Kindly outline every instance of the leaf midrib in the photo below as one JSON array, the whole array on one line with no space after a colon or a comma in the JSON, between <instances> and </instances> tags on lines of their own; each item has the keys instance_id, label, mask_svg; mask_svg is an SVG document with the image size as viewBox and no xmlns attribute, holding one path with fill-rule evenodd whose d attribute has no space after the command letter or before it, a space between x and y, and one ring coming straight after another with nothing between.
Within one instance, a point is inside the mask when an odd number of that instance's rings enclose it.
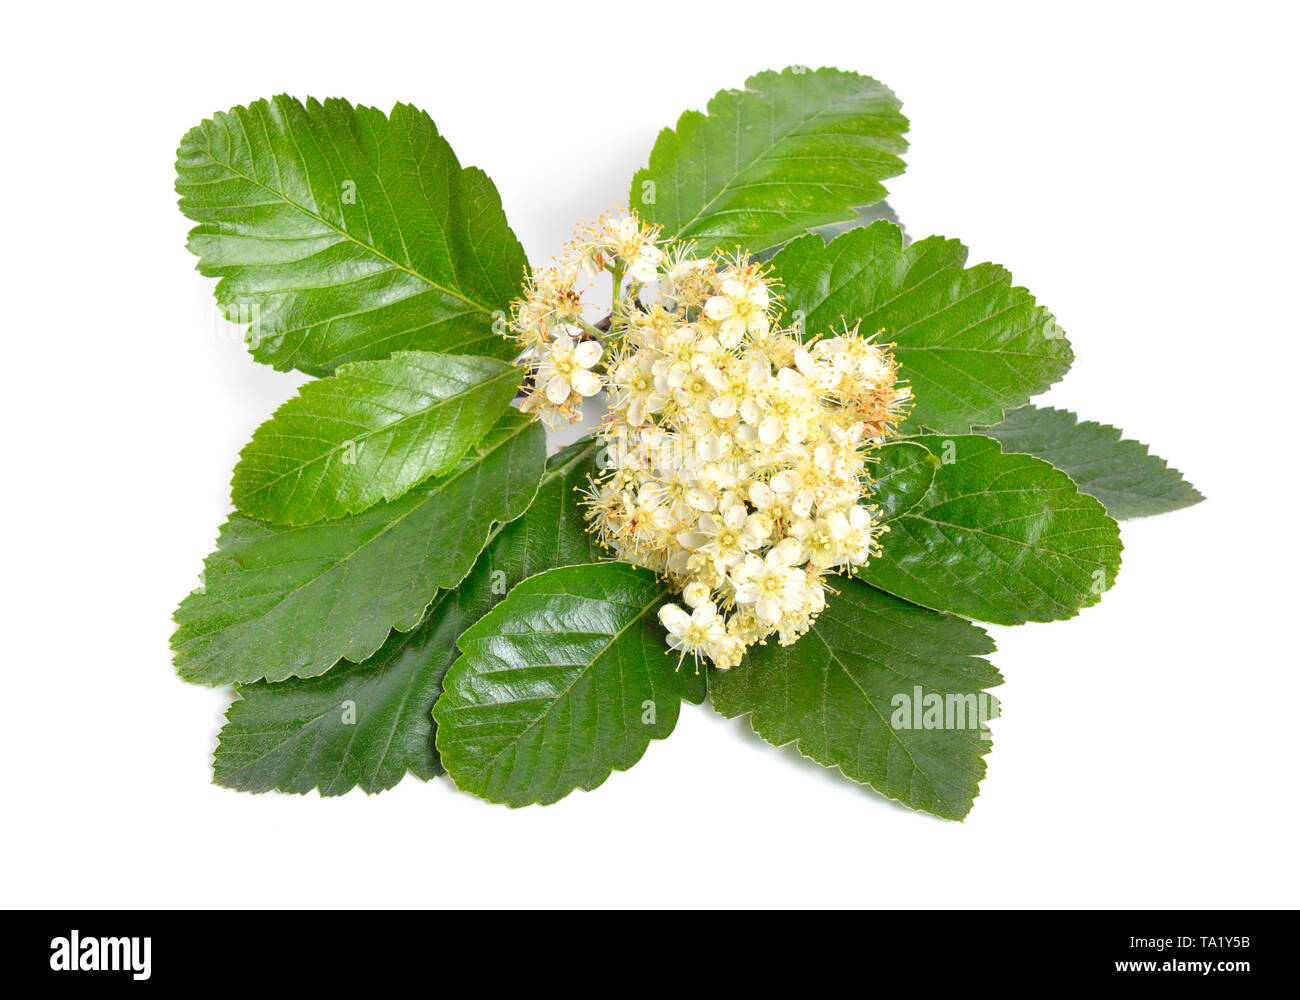
<instances>
[{"instance_id":1,"label":"leaf midrib","mask_svg":"<svg viewBox=\"0 0 1300 1000\"><path fill-rule=\"evenodd\" d=\"M490 315L493 311L489 306L475 301L459 290L451 288L422 273L400 263L378 249L356 238L327 219L291 198L284 192L276 189L243 172L233 165L218 158L205 146L203 151L213 163L274 196L306 216L327 227L343 238L387 263L392 267L426 283L433 289L459 299L479 312ZM404 242L405 238L398 225L398 235Z\"/></svg>"},{"instance_id":2,"label":"leaf midrib","mask_svg":"<svg viewBox=\"0 0 1300 1000\"><path fill-rule=\"evenodd\" d=\"M692 218L684 223L679 224L676 230L677 235L683 234L703 216L732 186L740 177L768 155L796 131L826 114L842 110L844 105L851 102L854 98L846 97L843 101L825 106L809 117L801 119L772 141L770 145L757 154L742 167L738 165L731 177L726 181L714 196L704 203ZM762 98L771 104L771 96L761 91L746 90L741 91L741 98L751 95ZM736 108L741 104L738 99ZM738 125L738 119L734 124Z\"/></svg>"},{"instance_id":3,"label":"leaf midrib","mask_svg":"<svg viewBox=\"0 0 1300 1000\"><path fill-rule=\"evenodd\" d=\"M496 767L502 756L508 750L519 745L538 725L546 720L557 705L568 696L578 681L592 670L596 664L623 635L630 628L641 621L649 610L669 592L667 586L661 585L654 597L605 643L583 668L577 672L565 688L554 697L545 711L535 718L515 737L504 745L485 766L479 769L478 774L484 774Z\"/></svg>"},{"instance_id":4,"label":"leaf midrib","mask_svg":"<svg viewBox=\"0 0 1300 1000\"><path fill-rule=\"evenodd\" d=\"M511 366L500 373L480 382L476 382L449 396L435 398L431 405L403 415L390 423L368 430L349 439L359 452L359 446L377 435L393 432L408 422L422 419L436 412L443 406L494 384L501 379L518 374L518 370ZM309 467L332 459L341 451L345 450L345 444L339 444L280 473L249 492L248 498L256 497L270 490L286 477L298 474ZM449 468L462 458L468 450L468 446L443 468ZM389 388L410 391L410 386L401 386L391 383L382 383ZM357 399L360 403L375 403L375 400ZM396 499L382 493L388 499ZM431 471L429 476L439 474Z\"/></svg>"},{"instance_id":5,"label":"leaf midrib","mask_svg":"<svg viewBox=\"0 0 1300 1000\"><path fill-rule=\"evenodd\" d=\"M953 805L938 790L926 770L922 768L901 738L877 707L871 695L862 686L847 665L838 655L821 631L814 624L813 632L822 643L826 650L831 662L846 676L880 722L883 728L897 743L911 763L914 770L926 783L937 800L950 809ZM842 770L844 765L836 765Z\"/></svg>"},{"instance_id":6,"label":"leaf midrib","mask_svg":"<svg viewBox=\"0 0 1300 1000\"><path fill-rule=\"evenodd\" d=\"M246 626L250 621L264 619L287 600L343 565L373 543L398 527L408 518L424 508L429 498L425 499L385 525L338 561L332 563L319 573L283 594L277 601L254 619L243 619L215 629L200 633L195 637L205 639L230 629ZM512 441L531 426L532 422L526 422L487 451L479 453L479 460L447 476L438 486L438 493L444 492L445 487L471 472L492 454ZM318 524L306 527L317 528Z\"/></svg>"}]
</instances>

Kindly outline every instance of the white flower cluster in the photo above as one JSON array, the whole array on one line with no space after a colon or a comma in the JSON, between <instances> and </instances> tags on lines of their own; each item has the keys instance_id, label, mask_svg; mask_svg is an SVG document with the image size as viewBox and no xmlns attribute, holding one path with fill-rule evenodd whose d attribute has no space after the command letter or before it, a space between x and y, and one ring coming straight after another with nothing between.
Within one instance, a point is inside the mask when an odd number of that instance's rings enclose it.
<instances>
[{"instance_id":1,"label":"white flower cluster","mask_svg":"<svg viewBox=\"0 0 1300 1000\"><path fill-rule=\"evenodd\" d=\"M805 342L778 326L780 302L760 266L745 256L694 258L689 247L665 247L633 217L621 216L596 224L554 271L540 273L516 312L516 327L535 367L533 392L523 404L549 418L575 418L577 398L608 388L610 407L600 431L605 460L586 497L589 527L619 558L650 568L670 581L686 608L670 603L659 610L673 649L724 668L739 664L746 647L775 635L785 645L801 636L824 606L828 574L867 562L879 531L865 500L867 458L901 419L909 396L890 353L853 330ZM619 284L607 331L587 325L573 284L583 272L602 268L629 279L626 290ZM604 380L591 370L604 354Z\"/></svg>"},{"instance_id":2,"label":"white flower cluster","mask_svg":"<svg viewBox=\"0 0 1300 1000\"><path fill-rule=\"evenodd\" d=\"M580 230L554 268L538 269L531 278L525 296L515 303L511 326L524 348L521 360L532 366L528 390L520 408L525 412L535 412L550 425L581 420L581 399L599 393L601 379L592 370L603 354L600 339L608 335L589 324L583 314L583 297L577 286L580 281L592 282L598 274L609 270L618 285L626 275L636 287L657 281L665 257L656 240L656 232L629 215L613 215Z\"/></svg>"}]
</instances>

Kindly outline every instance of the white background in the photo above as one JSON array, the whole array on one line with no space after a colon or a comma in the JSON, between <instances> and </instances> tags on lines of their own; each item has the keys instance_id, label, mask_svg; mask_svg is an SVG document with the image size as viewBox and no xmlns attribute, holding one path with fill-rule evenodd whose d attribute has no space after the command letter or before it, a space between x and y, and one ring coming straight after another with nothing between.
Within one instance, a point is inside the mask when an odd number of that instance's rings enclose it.
<instances>
[{"instance_id":1,"label":"white background","mask_svg":"<svg viewBox=\"0 0 1300 1000\"><path fill-rule=\"evenodd\" d=\"M1083 4L1073 16L1041 4L655 3L619 5L345 4L161 4L132 10L21 5L6 12L3 122L4 438L4 685L0 708L0 903L29 906L452 906L457 905L1296 906L1298 659L1296 556L1297 253L1295 7L1289 4ZM907 174L891 183L891 202L911 234L961 237L976 260L1000 261L1060 317L1079 359L1047 399L1148 441L1211 498L1193 509L1124 526L1124 570L1103 603L1069 622L994 630L1005 683L988 775L970 818L957 825L918 815L753 736L746 723L688 707L675 734L595 792L515 812L415 778L378 797L248 796L210 785L209 763L226 695L177 680L167 647L172 607L191 589L228 508L228 476L241 444L302 379L255 364L222 321L184 243L189 224L174 206L172 158L181 134L211 112L281 91L388 106L398 98L427 108L464 162L487 169L533 262L546 262L578 222L620 203L660 128L756 70L796 63L866 71L895 88L912 123Z\"/></svg>"}]
</instances>

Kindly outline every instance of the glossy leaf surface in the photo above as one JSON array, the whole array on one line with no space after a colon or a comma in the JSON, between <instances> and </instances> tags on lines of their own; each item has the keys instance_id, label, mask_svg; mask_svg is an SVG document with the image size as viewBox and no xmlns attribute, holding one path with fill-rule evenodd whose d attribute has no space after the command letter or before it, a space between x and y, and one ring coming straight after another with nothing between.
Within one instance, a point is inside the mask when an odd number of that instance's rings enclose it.
<instances>
[{"instance_id":1,"label":"glossy leaf surface","mask_svg":"<svg viewBox=\"0 0 1300 1000\"><path fill-rule=\"evenodd\" d=\"M892 91L869 77L829 68L814 70L797 67L754 75L741 90L722 90L709 102L707 114L688 110L674 128L661 131L647 165L634 176L629 203L646 220L663 225L666 235L695 241L702 251L742 247L755 253L799 236L812 227L855 218L855 209L881 201L887 193L881 182L902 172L907 122Z\"/></svg>"},{"instance_id":2,"label":"glossy leaf surface","mask_svg":"<svg viewBox=\"0 0 1300 1000\"><path fill-rule=\"evenodd\" d=\"M255 358L279 368L326 375L346 361L384 358L399 350L424 350L511 358L517 347L494 330L526 273L526 258L507 222L496 187L480 169L463 168L427 113L400 103L389 113L337 99L301 101L284 95L213 115L186 134L177 152L177 188L183 213L197 223L188 241L202 274L218 278L216 297L227 318L248 327L247 338Z\"/></svg>"},{"instance_id":3,"label":"glossy leaf surface","mask_svg":"<svg viewBox=\"0 0 1300 1000\"><path fill-rule=\"evenodd\" d=\"M319 677L242 685L230 709L215 753L215 779L219 784L248 791L305 792L317 787L325 795L341 794L356 786L373 793L392 787L408 772L424 780L443 772L434 743L435 728L431 712L448 666L457 658L456 638L504 597L511 585L547 568L600 558L571 497L591 467L595 446L585 440L552 457L533 503L520 518L498 527L468 576L454 590L440 591L419 625L409 633L394 632L380 650L361 664L341 662Z\"/></svg>"},{"instance_id":4,"label":"glossy leaf surface","mask_svg":"<svg viewBox=\"0 0 1300 1000\"><path fill-rule=\"evenodd\" d=\"M442 761L458 787L494 801L516 806L557 801L577 788L590 790L603 783L613 770L626 770L640 759L651 740L664 738L674 729L682 698L697 703L704 697L704 678L669 654L655 613L667 596L666 586L648 571L622 563L600 563L557 568L526 579L512 589L507 599L460 637L463 655L450 669L434 712Z\"/></svg>"},{"instance_id":5,"label":"glossy leaf surface","mask_svg":"<svg viewBox=\"0 0 1300 1000\"><path fill-rule=\"evenodd\" d=\"M343 658L357 663L374 654L392 629L409 630L418 623L439 589L454 587L468 573L495 524L518 517L532 500L544 468L544 434L541 426L511 409L450 473L430 480L396 500L344 518L298 527L274 526L236 513L222 528L216 551L205 561L204 586L186 598L177 611L172 645L178 670L184 679L210 684L318 676Z\"/></svg>"},{"instance_id":6,"label":"glossy leaf surface","mask_svg":"<svg viewBox=\"0 0 1300 1000\"><path fill-rule=\"evenodd\" d=\"M983 621L1006 624L1063 619L1092 604L1113 584L1120 562L1119 528L1096 499L1080 492L1066 474L1029 455L1004 454L997 440L969 434L950 438L924 436L888 444L880 450L877 494L888 529L880 537L882 553L858 572L866 582L913 603Z\"/></svg>"},{"instance_id":7,"label":"glossy leaf surface","mask_svg":"<svg viewBox=\"0 0 1300 1000\"><path fill-rule=\"evenodd\" d=\"M802 754L909 806L950 819L961 819L969 812L985 770L984 756L991 747L990 734L980 723L997 715L997 703L985 690L1001 683L1000 674L982 657L995 649L985 632L964 619L923 609L854 580L843 582L809 632L790 647L773 643L753 648L741 664L726 671L710 670L709 691L714 707L727 718L750 714L752 727L763 739L779 747L794 741Z\"/></svg>"},{"instance_id":8,"label":"glossy leaf surface","mask_svg":"<svg viewBox=\"0 0 1300 1000\"><path fill-rule=\"evenodd\" d=\"M357 362L342 366L334 376L309 382L260 426L242 452L232 483L232 501L245 514L279 524L304 524L359 512L385 500L393 500L429 477L446 473L507 409L522 378L523 370L490 358L405 351L382 361Z\"/></svg>"}]
</instances>

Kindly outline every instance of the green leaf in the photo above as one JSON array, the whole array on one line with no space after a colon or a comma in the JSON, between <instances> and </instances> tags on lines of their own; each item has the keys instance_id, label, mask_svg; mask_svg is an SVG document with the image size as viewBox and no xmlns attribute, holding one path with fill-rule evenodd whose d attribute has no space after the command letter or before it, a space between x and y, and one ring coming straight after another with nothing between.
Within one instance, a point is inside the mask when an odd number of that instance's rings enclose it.
<instances>
[{"instance_id":1,"label":"green leaf","mask_svg":"<svg viewBox=\"0 0 1300 1000\"><path fill-rule=\"evenodd\" d=\"M709 670L709 691L714 707L729 719L749 713L754 731L777 747L796 741L799 752L912 808L959 820L969 812L985 772L984 755L992 745L980 721L997 716L997 700L982 692L1001 683L1000 674L981 656L995 649L985 631L958 617L926 610L855 581L845 581L806 635L789 647L772 643L752 648L742 664L727 671ZM928 720L922 713L937 697L946 710Z\"/></svg>"},{"instance_id":2,"label":"green leaf","mask_svg":"<svg viewBox=\"0 0 1300 1000\"><path fill-rule=\"evenodd\" d=\"M205 562L204 587L187 597L177 611L172 646L180 675L187 680L214 685L319 675L342 658L358 663L376 652L393 628L404 631L414 628L439 589L453 587L463 579L486 542L493 524L521 515L534 496L544 465L543 427L510 409L452 472L429 481L395 501L341 519L294 527L273 526L236 513L222 528L217 549Z\"/></svg>"},{"instance_id":3,"label":"green leaf","mask_svg":"<svg viewBox=\"0 0 1300 1000\"><path fill-rule=\"evenodd\" d=\"M1054 317L1024 289L1012 285L1009 272L988 262L966 269L967 249L957 241L932 236L903 248L902 230L886 221L840 235L828 245L814 234L789 244L772 261L774 276L783 284L786 309L802 313L802 325L807 335L825 334L860 321L863 333L880 332L880 342L896 344L893 350L915 395L909 425L947 433L968 433L974 425L1000 422L1004 408L1018 407L1062 377L1072 361L1072 351Z\"/></svg>"},{"instance_id":4,"label":"green leaf","mask_svg":"<svg viewBox=\"0 0 1300 1000\"><path fill-rule=\"evenodd\" d=\"M1119 428L1090 421L1081 421L1070 411L1029 405L1009 412L1001 424L981 430L1002 443L1004 451L1039 456L1068 474L1082 491L1102 501L1111 517L1121 520L1164 513L1201 502L1205 497L1162 459L1148 452L1148 446L1135 440L1123 439Z\"/></svg>"},{"instance_id":5,"label":"green leaf","mask_svg":"<svg viewBox=\"0 0 1300 1000\"><path fill-rule=\"evenodd\" d=\"M895 441L874 456L874 464L871 469L874 494L871 499L879 507L878 520L888 521L918 506L926 497L932 485L936 468L940 461L926 446L908 441Z\"/></svg>"},{"instance_id":6,"label":"green leaf","mask_svg":"<svg viewBox=\"0 0 1300 1000\"><path fill-rule=\"evenodd\" d=\"M409 772L425 781L443 772L435 750L429 713L441 689L441 679L451 658L447 656L464 624L458 591L442 591L420 624L409 633L393 632L382 648L362 664L342 662L323 676L243 685L227 713L214 758L214 778L219 785L251 792L277 791L304 793L317 787L323 795L341 795L358 785L369 794L395 786Z\"/></svg>"},{"instance_id":7,"label":"green leaf","mask_svg":"<svg viewBox=\"0 0 1300 1000\"><path fill-rule=\"evenodd\" d=\"M666 586L649 571L618 562L559 567L516 584L505 601L466 632L458 642L464 654L449 670L433 715L438 726L437 745L445 767L457 786L490 800L516 806L557 801L576 788L595 789L615 770L626 770L639 760L651 740L664 738L674 729L682 698L698 704L704 697L704 678L669 654L654 613L667 595Z\"/></svg>"},{"instance_id":8,"label":"green leaf","mask_svg":"<svg viewBox=\"0 0 1300 1000\"><path fill-rule=\"evenodd\" d=\"M284 95L212 116L186 134L178 150L176 187L184 214L197 223L188 240L202 274L219 278L215 294L228 319L250 324L248 338L256 358L283 370L295 367L312 374L327 374L346 361L383 358L399 350L428 350L511 358L515 345L494 332L494 313L506 311L528 267L523 250L507 223L495 185L477 168L463 168L426 113L399 103L390 114L335 99L303 103Z\"/></svg>"},{"instance_id":9,"label":"green leaf","mask_svg":"<svg viewBox=\"0 0 1300 1000\"><path fill-rule=\"evenodd\" d=\"M255 432L234 472L232 500L242 512L274 523L303 524L358 512L382 501L396 498L427 478L447 472L507 409L521 380L523 369L489 358L405 351L385 360L352 363L341 367L335 376L308 382Z\"/></svg>"},{"instance_id":10,"label":"green leaf","mask_svg":"<svg viewBox=\"0 0 1300 1000\"><path fill-rule=\"evenodd\" d=\"M253 792L276 790L302 793L318 787L323 795L341 794L358 785L369 794L391 788L408 772L426 780L443 772L434 744L435 727L431 713L447 669L457 657L456 638L504 597L509 584L558 565L593 560L600 556L571 497L574 486L584 481L596 449L589 438L552 457L532 505L520 518L494 529L494 536L458 588L440 591L419 625L409 633L394 632L381 649L362 664L340 663L319 677L242 685L228 713L215 755L215 779L221 785Z\"/></svg>"},{"instance_id":11,"label":"green leaf","mask_svg":"<svg viewBox=\"0 0 1300 1000\"><path fill-rule=\"evenodd\" d=\"M511 586L534 574L557 567L597 562L607 557L588 530L576 491L587 486L588 476L594 471L598 448L590 437L571 445L551 457L541 486L525 515L503 526L494 545L493 565L504 574L506 583Z\"/></svg>"},{"instance_id":12,"label":"green leaf","mask_svg":"<svg viewBox=\"0 0 1300 1000\"><path fill-rule=\"evenodd\" d=\"M948 438L924 436L884 445L879 454L876 501L882 505L889 530L880 537L882 552L858 572L868 583L913 603L979 620L1007 625L1070 618L1082 607L1096 603L1118 574L1121 549L1118 527L1097 500L1080 492L1068 475L1029 455L1004 454L998 441L973 435Z\"/></svg>"},{"instance_id":13,"label":"green leaf","mask_svg":"<svg viewBox=\"0 0 1300 1000\"><path fill-rule=\"evenodd\" d=\"M702 251L743 247L755 253L777 245L818 226L855 218L855 209L881 201L887 193L881 182L902 173L908 122L899 111L901 104L889 89L869 77L828 68L811 71L798 67L760 73L747 80L743 90L722 90L709 102L707 115L689 110L680 117L676 129L661 130L646 167L634 175L629 202L645 220L663 225L666 236L695 240Z\"/></svg>"}]
</instances>

